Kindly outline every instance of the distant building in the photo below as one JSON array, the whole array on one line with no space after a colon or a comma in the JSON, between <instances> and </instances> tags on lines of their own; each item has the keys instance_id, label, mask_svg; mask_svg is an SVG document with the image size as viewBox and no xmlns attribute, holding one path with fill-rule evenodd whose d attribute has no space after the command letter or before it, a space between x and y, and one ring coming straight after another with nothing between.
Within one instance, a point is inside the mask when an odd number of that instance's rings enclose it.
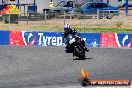
<instances>
[{"instance_id":1,"label":"distant building","mask_svg":"<svg viewBox=\"0 0 132 88\"><path fill-rule=\"evenodd\" d=\"M102 0L102 2L104 2L116 7L118 7L118 0Z\"/></svg>"},{"instance_id":2,"label":"distant building","mask_svg":"<svg viewBox=\"0 0 132 88\"><path fill-rule=\"evenodd\" d=\"M114 6L118 6L117 2L118 4L118 0L70 0L71 1L73 1L78 4L82 4L86 2L102 2L109 3L109 4ZM37 10L39 12L43 12L43 9L48 7L49 4L51 0L36 0ZM34 4L34 0L19 0L20 5L21 4ZM17 4L18 0L13 1L7 0L3 0L5 4L6 3L7 4L8 2L8 4L12 3L13 4ZM69 1L69 0L52 0L54 4L54 6L55 6L62 1ZM24 7L25 6L21 6L21 10L24 10L25 7L25 10L27 10L27 5ZM3 1L1 0L0 0L1 2Z\"/></svg>"}]
</instances>

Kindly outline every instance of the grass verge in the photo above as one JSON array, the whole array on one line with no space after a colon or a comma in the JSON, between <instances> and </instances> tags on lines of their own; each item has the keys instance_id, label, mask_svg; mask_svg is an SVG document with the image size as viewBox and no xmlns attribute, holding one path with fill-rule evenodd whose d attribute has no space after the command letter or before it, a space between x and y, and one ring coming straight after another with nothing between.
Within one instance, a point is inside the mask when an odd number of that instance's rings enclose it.
<instances>
[{"instance_id":1,"label":"grass verge","mask_svg":"<svg viewBox=\"0 0 132 88\"><path fill-rule=\"evenodd\" d=\"M0 30L5 30L20 31L42 31L57 32L63 32L63 26L49 25L34 25L36 26L32 25L22 25L24 26L20 25L16 25L12 24L14 25L10 24L12 25L4 25L0 27ZM73 26L71 27L75 29L79 32L117 32L128 33L132 33L132 28L102 28L98 27L92 28L83 27Z\"/></svg>"}]
</instances>

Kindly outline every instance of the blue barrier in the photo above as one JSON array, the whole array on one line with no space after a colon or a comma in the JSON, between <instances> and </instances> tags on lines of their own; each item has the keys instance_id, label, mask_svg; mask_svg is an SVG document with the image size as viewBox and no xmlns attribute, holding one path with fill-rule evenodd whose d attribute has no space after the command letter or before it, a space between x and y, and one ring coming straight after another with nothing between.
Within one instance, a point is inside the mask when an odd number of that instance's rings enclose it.
<instances>
[{"instance_id":1,"label":"blue barrier","mask_svg":"<svg viewBox=\"0 0 132 88\"><path fill-rule=\"evenodd\" d=\"M85 40L86 46L100 47L100 33L80 33L80 37L84 40Z\"/></svg>"},{"instance_id":2,"label":"blue barrier","mask_svg":"<svg viewBox=\"0 0 132 88\"><path fill-rule=\"evenodd\" d=\"M65 44L63 42L62 36L62 32L40 32L32 31L34 32L18 31L2 31L1 29L0 34L0 45L31 45L48 46L65 46ZM115 47L119 48L121 47L132 48L132 34L130 33L131 34L125 33L80 33L80 37L85 41L86 45L86 46L99 47Z\"/></svg>"},{"instance_id":3,"label":"blue barrier","mask_svg":"<svg viewBox=\"0 0 132 88\"><path fill-rule=\"evenodd\" d=\"M61 32L23 32L24 36L23 37L24 42L25 40L25 45L30 45L28 44L33 45L48 46L62 46L66 45L63 43L62 34Z\"/></svg>"},{"instance_id":4,"label":"blue barrier","mask_svg":"<svg viewBox=\"0 0 132 88\"><path fill-rule=\"evenodd\" d=\"M9 45L9 31L6 31L0 30L0 45Z\"/></svg>"},{"instance_id":5,"label":"blue barrier","mask_svg":"<svg viewBox=\"0 0 132 88\"><path fill-rule=\"evenodd\" d=\"M132 48L132 34L124 33L115 33L115 36L116 42L119 48L120 47Z\"/></svg>"},{"instance_id":6,"label":"blue barrier","mask_svg":"<svg viewBox=\"0 0 132 88\"><path fill-rule=\"evenodd\" d=\"M23 32L24 36L23 38L25 42L25 45L32 44L30 45L34 45L49 46L64 46L65 44L63 43L62 34L61 32ZM86 41L86 46L95 46L99 47L100 45L100 33L80 33L81 38L85 41Z\"/></svg>"}]
</instances>

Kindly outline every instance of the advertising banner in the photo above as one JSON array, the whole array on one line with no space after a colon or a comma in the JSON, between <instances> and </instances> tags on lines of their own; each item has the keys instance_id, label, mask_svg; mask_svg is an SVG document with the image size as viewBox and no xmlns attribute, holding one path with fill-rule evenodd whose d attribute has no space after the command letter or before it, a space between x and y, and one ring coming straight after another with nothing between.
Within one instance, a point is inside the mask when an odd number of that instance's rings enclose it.
<instances>
[{"instance_id":1,"label":"advertising banner","mask_svg":"<svg viewBox=\"0 0 132 88\"><path fill-rule=\"evenodd\" d=\"M119 47L132 48L132 34L122 33L115 33L116 42L118 46Z\"/></svg>"},{"instance_id":2,"label":"advertising banner","mask_svg":"<svg viewBox=\"0 0 132 88\"><path fill-rule=\"evenodd\" d=\"M62 37L62 33L60 32L22 32L23 36L23 40L26 46L27 45L33 45L48 46L63 46L64 45Z\"/></svg>"},{"instance_id":3,"label":"advertising banner","mask_svg":"<svg viewBox=\"0 0 132 88\"><path fill-rule=\"evenodd\" d=\"M10 32L10 45L33 45L48 46L64 46L64 44L62 38L62 33L60 32L34 32L36 31L30 32L23 31L21 32L19 31L15 32L17 31L14 31Z\"/></svg>"},{"instance_id":4,"label":"advertising banner","mask_svg":"<svg viewBox=\"0 0 132 88\"><path fill-rule=\"evenodd\" d=\"M9 45L9 31L4 31L0 30L0 45Z\"/></svg>"},{"instance_id":5,"label":"advertising banner","mask_svg":"<svg viewBox=\"0 0 132 88\"><path fill-rule=\"evenodd\" d=\"M22 33L21 31L10 31L9 38L9 45L25 45L23 40Z\"/></svg>"},{"instance_id":6,"label":"advertising banner","mask_svg":"<svg viewBox=\"0 0 132 88\"><path fill-rule=\"evenodd\" d=\"M6 32L2 31L0 33L1 33L0 37L1 39L0 44L18 45L31 45L48 46L65 46L64 42L63 44L62 33L60 32L39 32L31 31L33 32L19 31L10 31L10 35L6 30ZM99 47L107 47L105 48L109 47L118 48L123 47L128 48L132 48L132 34L120 33L80 33L80 37L85 41L86 46ZM9 36L9 41L8 38L8 34ZM6 37L3 37L4 36Z\"/></svg>"},{"instance_id":7,"label":"advertising banner","mask_svg":"<svg viewBox=\"0 0 132 88\"><path fill-rule=\"evenodd\" d=\"M11 31L10 34L10 39L9 37L10 43L10 45L33 45L48 46L65 46L64 42L63 44L62 33L60 32L34 32L36 31L31 32L21 31L23 32L19 31ZM86 47L87 46L99 47L100 45L100 33L81 33L80 36L86 43Z\"/></svg>"},{"instance_id":8,"label":"advertising banner","mask_svg":"<svg viewBox=\"0 0 132 88\"><path fill-rule=\"evenodd\" d=\"M118 48L121 47L128 48L132 48L132 34L120 33L101 33L100 41L101 47L114 47Z\"/></svg>"},{"instance_id":9,"label":"advertising banner","mask_svg":"<svg viewBox=\"0 0 132 88\"><path fill-rule=\"evenodd\" d=\"M116 42L115 33L101 33L100 42L101 46L100 44L100 47L118 47L118 46Z\"/></svg>"},{"instance_id":10,"label":"advertising banner","mask_svg":"<svg viewBox=\"0 0 132 88\"><path fill-rule=\"evenodd\" d=\"M86 46L99 47L100 47L100 33L81 33L80 36L85 42Z\"/></svg>"}]
</instances>

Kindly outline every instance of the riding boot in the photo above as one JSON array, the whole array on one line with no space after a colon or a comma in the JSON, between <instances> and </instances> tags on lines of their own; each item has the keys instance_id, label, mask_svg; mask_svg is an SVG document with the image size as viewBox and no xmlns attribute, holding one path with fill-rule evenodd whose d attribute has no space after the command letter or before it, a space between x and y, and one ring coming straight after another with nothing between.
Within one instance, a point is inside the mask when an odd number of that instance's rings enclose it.
<instances>
[{"instance_id":1,"label":"riding boot","mask_svg":"<svg viewBox=\"0 0 132 88\"><path fill-rule=\"evenodd\" d=\"M89 52L89 49L86 47L84 47L85 51Z\"/></svg>"}]
</instances>

